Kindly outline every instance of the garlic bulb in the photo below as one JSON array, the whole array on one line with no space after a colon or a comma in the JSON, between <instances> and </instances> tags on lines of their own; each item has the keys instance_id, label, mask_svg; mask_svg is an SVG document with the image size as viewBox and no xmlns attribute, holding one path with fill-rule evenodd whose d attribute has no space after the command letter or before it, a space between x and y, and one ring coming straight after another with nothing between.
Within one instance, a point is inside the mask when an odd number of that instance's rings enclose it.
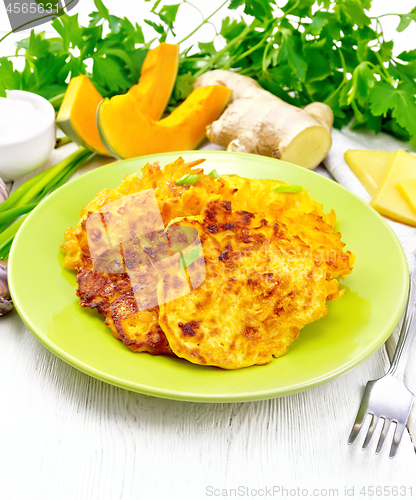
<instances>
[{"instance_id":1,"label":"garlic bulb","mask_svg":"<svg viewBox=\"0 0 416 500\"><path fill-rule=\"evenodd\" d=\"M8 197L8 191L6 186L3 180L0 177L0 204L4 202Z\"/></svg>"},{"instance_id":2,"label":"garlic bulb","mask_svg":"<svg viewBox=\"0 0 416 500\"><path fill-rule=\"evenodd\" d=\"M0 316L3 316L9 313L13 307L13 304L11 299L7 282L7 267L0 262Z\"/></svg>"}]
</instances>

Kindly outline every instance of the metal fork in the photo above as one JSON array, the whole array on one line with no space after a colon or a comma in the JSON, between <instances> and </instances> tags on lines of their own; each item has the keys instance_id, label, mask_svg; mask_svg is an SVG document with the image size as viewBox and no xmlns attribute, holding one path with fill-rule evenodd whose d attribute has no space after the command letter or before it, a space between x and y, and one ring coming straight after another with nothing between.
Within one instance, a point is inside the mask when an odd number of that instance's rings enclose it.
<instances>
[{"instance_id":1,"label":"metal fork","mask_svg":"<svg viewBox=\"0 0 416 500\"><path fill-rule=\"evenodd\" d=\"M352 444L358 435L367 415L371 415L371 422L362 447L364 451L369 443L379 420L384 419L383 426L376 450L376 455L380 452L392 423L396 424L393 440L390 451L389 457L393 458L396 454L404 432L412 407L415 395L404 384L404 374L412 343L416 333L416 317L415 313L416 293L416 270L410 275L410 285L408 299L403 324L390 368L385 376L377 380L372 380L367 383L357 416L348 440L348 444Z\"/></svg>"}]
</instances>

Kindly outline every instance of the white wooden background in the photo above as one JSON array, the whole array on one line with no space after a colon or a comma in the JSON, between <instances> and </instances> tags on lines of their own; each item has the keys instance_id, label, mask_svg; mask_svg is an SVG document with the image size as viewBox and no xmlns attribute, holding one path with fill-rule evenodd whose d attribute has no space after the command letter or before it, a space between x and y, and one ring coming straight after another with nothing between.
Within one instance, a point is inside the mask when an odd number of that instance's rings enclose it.
<instances>
[{"instance_id":1,"label":"white wooden background","mask_svg":"<svg viewBox=\"0 0 416 500\"><path fill-rule=\"evenodd\" d=\"M304 393L263 402L222 404L198 404L163 400L129 392L106 384L81 373L57 358L39 343L14 313L0 319L0 500L43 499L48 500L63 499L200 499L209 498L213 488L257 488L250 496L272 493L272 488L301 488L303 495L276 489L274 498L312 496L346 498L345 487L349 487L349 497L363 498L359 493L363 486L406 486L408 494L400 498L411 498L410 487L416 497L416 456L409 431L405 433L398 455L393 461L388 459L388 444L391 440L391 431L381 455L374 455L376 438L365 453L361 451L359 442L348 448L346 441L357 410L365 383L384 374L389 364L385 346L352 371L332 382ZM116 14L137 17L137 2L118 2L106 0ZM71 145L54 153L48 164L54 163L72 149ZM416 363L410 367L408 385L416 390ZM81 15L90 12L90 0L81 0ZM399 10L404 12L412 2L402 1ZM416 436L414 411L410 431ZM2 17L1 30L8 29Z\"/></svg>"}]
</instances>

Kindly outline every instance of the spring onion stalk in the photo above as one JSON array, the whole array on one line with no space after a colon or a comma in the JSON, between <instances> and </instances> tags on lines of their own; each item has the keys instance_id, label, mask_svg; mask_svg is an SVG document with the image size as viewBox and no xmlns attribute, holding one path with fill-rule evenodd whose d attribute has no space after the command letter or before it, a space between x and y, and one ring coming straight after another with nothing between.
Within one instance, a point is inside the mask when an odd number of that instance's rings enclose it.
<instances>
[{"instance_id":1,"label":"spring onion stalk","mask_svg":"<svg viewBox=\"0 0 416 500\"><path fill-rule=\"evenodd\" d=\"M56 179L52 179L42 190L35 198L35 202L40 202L47 194L51 192L52 189L55 185L57 181L63 177L68 170L69 170L70 166L68 166L64 171L60 173L60 174Z\"/></svg>"},{"instance_id":2,"label":"spring onion stalk","mask_svg":"<svg viewBox=\"0 0 416 500\"><path fill-rule=\"evenodd\" d=\"M11 242L30 211L47 195L65 183L71 176L86 160L91 158L95 154L84 148L80 147L77 151L72 154L56 165L43 172L21 185L0 207L0 256L5 257L10 249Z\"/></svg>"},{"instance_id":3,"label":"spring onion stalk","mask_svg":"<svg viewBox=\"0 0 416 500\"><path fill-rule=\"evenodd\" d=\"M18 219L0 234L0 253L2 253L4 248L13 240L17 232L23 223L26 219L28 215L29 214L24 215Z\"/></svg>"},{"instance_id":4,"label":"spring onion stalk","mask_svg":"<svg viewBox=\"0 0 416 500\"><path fill-rule=\"evenodd\" d=\"M195 184L201 177L201 175L195 174L190 174L183 176L183 177L176 181L176 185L189 186L191 186Z\"/></svg>"},{"instance_id":5,"label":"spring onion stalk","mask_svg":"<svg viewBox=\"0 0 416 500\"><path fill-rule=\"evenodd\" d=\"M91 159L96 153L88 153L90 154L78 161L64 169L61 173L57 178L52 180L44 189L37 198L37 202L43 199L46 195L50 194L57 189L67 182L80 166L82 166L86 161Z\"/></svg>"},{"instance_id":6,"label":"spring onion stalk","mask_svg":"<svg viewBox=\"0 0 416 500\"><path fill-rule=\"evenodd\" d=\"M75 163L65 174L56 184L53 188L51 192L57 189L67 182L80 166L84 165L86 162L91 160L96 154L97 153L88 153L90 154L83 159Z\"/></svg>"},{"instance_id":7,"label":"spring onion stalk","mask_svg":"<svg viewBox=\"0 0 416 500\"><path fill-rule=\"evenodd\" d=\"M12 245L12 241L11 241L3 247L3 248L0 252L0 260L4 260L5 261L8 259L10 250Z\"/></svg>"},{"instance_id":8,"label":"spring onion stalk","mask_svg":"<svg viewBox=\"0 0 416 500\"><path fill-rule=\"evenodd\" d=\"M217 172L216 169L213 169L209 174L208 172L208 176L212 177L217 180L220 178L220 177Z\"/></svg>"},{"instance_id":9,"label":"spring onion stalk","mask_svg":"<svg viewBox=\"0 0 416 500\"><path fill-rule=\"evenodd\" d=\"M82 156L75 161L69 164L55 177L49 181L49 182L37 196L36 201L39 201L56 189L65 183L80 166L88 159L89 159L96 154L86 151L86 154Z\"/></svg>"},{"instance_id":10,"label":"spring onion stalk","mask_svg":"<svg viewBox=\"0 0 416 500\"><path fill-rule=\"evenodd\" d=\"M75 166L67 171L55 185L51 191L51 192L54 191L60 187L68 181L78 168L80 164L76 164Z\"/></svg>"},{"instance_id":11,"label":"spring onion stalk","mask_svg":"<svg viewBox=\"0 0 416 500\"><path fill-rule=\"evenodd\" d=\"M79 149L54 166L45 171L45 175L36 183L26 191L14 207L18 207L26 205L32 201L38 194L42 192L44 188L64 170L70 165L71 165L76 161L83 159L90 155L90 151L82 147L79 148Z\"/></svg>"},{"instance_id":12,"label":"spring onion stalk","mask_svg":"<svg viewBox=\"0 0 416 500\"><path fill-rule=\"evenodd\" d=\"M41 173L30 179L20 186L11 194L7 200L0 204L0 213L14 207L24 194L43 177L46 173L46 171Z\"/></svg>"},{"instance_id":13,"label":"spring onion stalk","mask_svg":"<svg viewBox=\"0 0 416 500\"><path fill-rule=\"evenodd\" d=\"M23 184L8 198L4 202L0 204L0 259L7 259L15 236L31 210L35 208L42 199L50 193L62 186L85 161L93 157L96 154L84 148L80 147L79 149L56 165L30 179ZM7 267L0 262L0 316L7 314L13 307L7 285Z\"/></svg>"},{"instance_id":14,"label":"spring onion stalk","mask_svg":"<svg viewBox=\"0 0 416 500\"><path fill-rule=\"evenodd\" d=\"M49 181L48 183L36 197L36 201L40 201L42 199L49 193L50 193L53 188L57 182L64 177L67 172L71 170L73 164L69 164L54 178Z\"/></svg>"},{"instance_id":15,"label":"spring onion stalk","mask_svg":"<svg viewBox=\"0 0 416 500\"><path fill-rule=\"evenodd\" d=\"M65 93L60 93L62 94L57 95L49 100L49 101L55 109L56 111L61 106Z\"/></svg>"},{"instance_id":16,"label":"spring onion stalk","mask_svg":"<svg viewBox=\"0 0 416 500\"><path fill-rule=\"evenodd\" d=\"M72 140L68 137L65 136L57 139L55 145L55 149L57 149L63 146L72 142Z\"/></svg>"},{"instance_id":17,"label":"spring onion stalk","mask_svg":"<svg viewBox=\"0 0 416 500\"><path fill-rule=\"evenodd\" d=\"M13 208L6 211L0 213L0 233L11 223L18 217L31 211L37 206L37 202L33 204L30 204L20 207Z\"/></svg>"}]
</instances>

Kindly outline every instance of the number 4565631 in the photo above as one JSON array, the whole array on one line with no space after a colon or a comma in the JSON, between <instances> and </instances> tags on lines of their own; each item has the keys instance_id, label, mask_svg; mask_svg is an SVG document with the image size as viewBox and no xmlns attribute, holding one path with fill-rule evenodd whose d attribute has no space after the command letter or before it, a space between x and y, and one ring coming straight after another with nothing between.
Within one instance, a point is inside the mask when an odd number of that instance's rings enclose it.
<instances>
[{"instance_id":1,"label":"number 4565631","mask_svg":"<svg viewBox=\"0 0 416 500\"><path fill-rule=\"evenodd\" d=\"M5 6L8 13L13 13L17 14L20 13L43 14L50 14L56 11L56 7L51 3L17 3L11 4L11 3Z\"/></svg>"}]
</instances>

